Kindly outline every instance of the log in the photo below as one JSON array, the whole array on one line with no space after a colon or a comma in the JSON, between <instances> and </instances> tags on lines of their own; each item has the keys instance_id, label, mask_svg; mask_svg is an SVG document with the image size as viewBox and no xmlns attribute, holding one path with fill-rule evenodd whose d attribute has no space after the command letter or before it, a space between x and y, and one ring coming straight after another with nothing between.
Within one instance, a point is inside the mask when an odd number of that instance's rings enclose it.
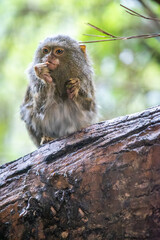
<instances>
[{"instance_id":1,"label":"log","mask_svg":"<svg viewBox=\"0 0 160 240\"><path fill-rule=\"evenodd\" d=\"M156 240L160 240L160 105L135 114L121 117L111 120L98 123L64 138L59 139L44 145L35 151L17 160L1 166L0 171L0 239L3 240L40 240L44 239L51 240L67 239L74 240L102 240L145 239Z\"/></svg>"}]
</instances>

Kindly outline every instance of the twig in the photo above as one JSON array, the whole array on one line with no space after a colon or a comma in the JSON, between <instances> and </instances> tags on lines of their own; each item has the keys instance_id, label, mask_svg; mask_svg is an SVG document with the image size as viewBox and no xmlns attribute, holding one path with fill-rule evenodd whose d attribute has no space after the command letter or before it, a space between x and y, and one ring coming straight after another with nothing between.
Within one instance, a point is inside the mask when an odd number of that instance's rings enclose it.
<instances>
[{"instance_id":1,"label":"twig","mask_svg":"<svg viewBox=\"0 0 160 240\"><path fill-rule=\"evenodd\" d=\"M109 41L122 40L127 40L137 38L142 38L146 39L149 38L160 37L160 33L156 33L154 34L148 34L138 35L126 37L118 37L110 39L96 40L86 41L82 41L79 43L90 43L105 42Z\"/></svg>"},{"instance_id":2,"label":"twig","mask_svg":"<svg viewBox=\"0 0 160 240\"><path fill-rule=\"evenodd\" d=\"M160 37L160 33L148 34L137 35L126 37L118 37L107 32L92 24L88 23L87 23L89 26L106 35L106 37L104 36L99 35L85 34L83 35L95 37L100 37L105 38L103 37L107 38L102 40L97 40L83 41L79 43L92 43L103 42L119 40L127 40L137 38L145 38L143 39L151 38ZM132 10L121 4L119 5L125 9L126 9L126 12L134 16L140 17L145 19L157 21L160 21L160 19L151 17L147 17ZM108 39L108 36L113 38L109 39Z\"/></svg>"},{"instance_id":3,"label":"twig","mask_svg":"<svg viewBox=\"0 0 160 240\"><path fill-rule=\"evenodd\" d=\"M88 23L86 24L88 25L100 32L101 32L107 35L108 36L115 38L117 37L101 29L100 28L95 26L95 25Z\"/></svg>"},{"instance_id":4,"label":"twig","mask_svg":"<svg viewBox=\"0 0 160 240\"><path fill-rule=\"evenodd\" d=\"M139 12L133 11L133 10L128 8L125 6L121 4L120 5L120 6L128 10L125 11L133 16L135 16L143 18L148 20L159 21L160 21L160 19L158 18L151 17L147 17L143 15L138 13Z\"/></svg>"},{"instance_id":5,"label":"twig","mask_svg":"<svg viewBox=\"0 0 160 240\"><path fill-rule=\"evenodd\" d=\"M87 34L83 34L84 36L88 36L97 37L106 38L106 36L100 35Z\"/></svg>"}]
</instances>

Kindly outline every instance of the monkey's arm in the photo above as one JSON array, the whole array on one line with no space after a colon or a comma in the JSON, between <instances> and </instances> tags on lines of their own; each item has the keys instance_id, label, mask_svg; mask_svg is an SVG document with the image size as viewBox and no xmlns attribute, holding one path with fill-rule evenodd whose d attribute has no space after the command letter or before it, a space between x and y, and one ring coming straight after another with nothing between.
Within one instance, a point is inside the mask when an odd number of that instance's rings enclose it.
<instances>
[{"instance_id":1,"label":"monkey's arm","mask_svg":"<svg viewBox=\"0 0 160 240\"><path fill-rule=\"evenodd\" d=\"M80 82L79 78L71 78L67 81L66 85L67 93L69 98L74 100L75 99L76 99L79 93L80 87Z\"/></svg>"},{"instance_id":2,"label":"monkey's arm","mask_svg":"<svg viewBox=\"0 0 160 240\"><path fill-rule=\"evenodd\" d=\"M72 78L68 80L66 85L68 97L74 101L81 103L84 109L90 111L90 110L95 111L96 111L95 106L96 106L95 102L94 89L92 82L88 80L89 81L80 81L79 78Z\"/></svg>"},{"instance_id":3,"label":"monkey's arm","mask_svg":"<svg viewBox=\"0 0 160 240\"><path fill-rule=\"evenodd\" d=\"M40 145L40 143L42 135L40 131L36 131L34 128L32 123L34 115L33 99L31 90L30 85L27 89L24 99L24 100L21 106L20 107L20 113L21 119L25 122L27 130L28 130L29 134L31 137L34 143L38 146Z\"/></svg>"}]
</instances>

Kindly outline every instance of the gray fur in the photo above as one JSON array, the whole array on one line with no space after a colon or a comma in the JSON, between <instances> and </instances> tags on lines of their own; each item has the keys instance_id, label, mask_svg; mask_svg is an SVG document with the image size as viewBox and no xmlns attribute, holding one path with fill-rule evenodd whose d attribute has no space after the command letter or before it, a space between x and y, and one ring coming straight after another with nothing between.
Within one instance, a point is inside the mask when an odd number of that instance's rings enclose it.
<instances>
[{"instance_id":1,"label":"gray fur","mask_svg":"<svg viewBox=\"0 0 160 240\"><path fill-rule=\"evenodd\" d=\"M68 135L95 122L96 118L96 107L92 77L93 73L87 56L84 55L77 41L74 40L67 36L60 35L53 37L49 37L39 44L33 60L28 69L29 85L23 103L20 108L21 119L26 123L27 128L35 144L39 146L42 138L44 136L56 138ZM46 58L42 52L42 48L46 45L52 47L63 47L65 50L65 54L60 60L60 65L51 74L53 82L49 84L41 80L43 79L38 78L33 67L37 64L46 62ZM78 78L80 81L80 88L79 93L76 99L69 99L66 92L65 83L71 78Z\"/></svg>"}]
</instances>

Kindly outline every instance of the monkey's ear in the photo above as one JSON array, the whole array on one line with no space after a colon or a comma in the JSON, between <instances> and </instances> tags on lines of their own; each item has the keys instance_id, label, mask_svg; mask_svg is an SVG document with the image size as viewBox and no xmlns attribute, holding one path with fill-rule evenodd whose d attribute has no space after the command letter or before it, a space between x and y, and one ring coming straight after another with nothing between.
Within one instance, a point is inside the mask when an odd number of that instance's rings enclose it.
<instances>
[{"instance_id":1,"label":"monkey's ear","mask_svg":"<svg viewBox=\"0 0 160 240\"><path fill-rule=\"evenodd\" d=\"M84 54L85 56L86 54L86 45L80 45L81 50Z\"/></svg>"}]
</instances>

